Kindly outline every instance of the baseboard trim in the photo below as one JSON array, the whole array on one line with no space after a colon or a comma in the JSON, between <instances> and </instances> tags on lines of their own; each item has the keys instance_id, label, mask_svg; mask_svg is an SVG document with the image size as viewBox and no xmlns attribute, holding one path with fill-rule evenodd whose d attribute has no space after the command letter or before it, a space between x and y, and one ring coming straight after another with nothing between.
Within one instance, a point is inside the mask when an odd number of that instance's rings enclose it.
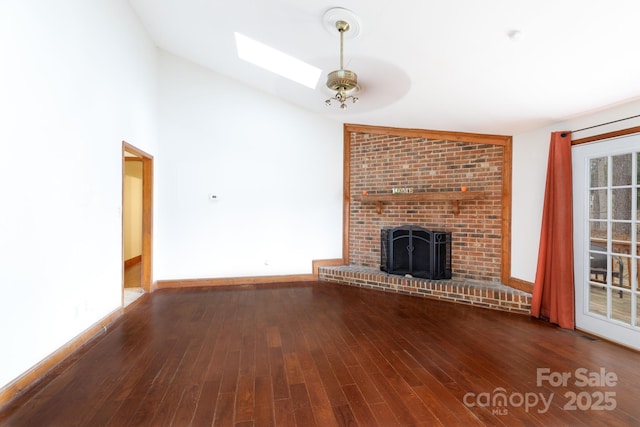
<instances>
[{"instance_id":1,"label":"baseboard trim","mask_svg":"<svg viewBox=\"0 0 640 427\"><path fill-rule=\"evenodd\" d=\"M42 380L57 366L74 352L106 332L108 326L118 319L127 310L124 308L118 308L68 342L14 380L3 387L0 391L0 412L30 389L35 386Z\"/></svg>"},{"instance_id":2,"label":"baseboard trim","mask_svg":"<svg viewBox=\"0 0 640 427\"><path fill-rule=\"evenodd\" d=\"M124 261L124 268L128 268L135 265L139 263L141 263L142 257L142 255L139 255Z\"/></svg>"},{"instance_id":3,"label":"baseboard trim","mask_svg":"<svg viewBox=\"0 0 640 427\"><path fill-rule=\"evenodd\" d=\"M304 282L313 281L317 279L311 274L305 275L290 275L268 276L237 277L217 278L189 279L163 280L156 281L157 289L176 288L210 287L229 286L240 286L266 284L281 283Z\"/></svg>"},{"instance_id":4,"label":"baseboard trim","mask_svg":"<svg viewBox=\"0 0 640 427\"><path fill-rule=\"evenodd\" d=\"M319 274L319 268L325 266L331 266L344 265L344 259L323 259L321 260L312 260L312 274L294 275L256 276L191 279L159 280L155 282L155 289L178 288L207 287L230 286L241 286L267 284L282 283L307 282L318 280Z\"/></svg>"},{"instance_id":5,"label":"baseboard trim","mask_svg":"<svg viewBox=\"0 0 640 427\"><path fill-rule=\"evenodd\" d=\"M535 284L524 280L511 277L506 284L506 285L525 292L532 293Z\"/></svg>"}]
</instances>

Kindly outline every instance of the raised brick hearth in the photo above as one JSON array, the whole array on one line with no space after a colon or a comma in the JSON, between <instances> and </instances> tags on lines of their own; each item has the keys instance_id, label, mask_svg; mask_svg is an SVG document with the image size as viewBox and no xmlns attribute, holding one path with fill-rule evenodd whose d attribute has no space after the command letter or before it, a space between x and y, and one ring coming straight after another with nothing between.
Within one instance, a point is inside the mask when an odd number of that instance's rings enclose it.
<instances>
[{"instance_id":1,"label":"raised brick hearth","mask_svg":"<svg viewBox=\"0 0 640 427\"><path fill-rule=\"evenodd\" d=\"M391 275L372 267L352 265L348 266L319 267L319 280L324 281L384 291L437 299L467 304L490 309L526 314L530 314L531 294L493 282L474 281L462 279L440 280L432 280Z\"/></svg>"}]
</instances>

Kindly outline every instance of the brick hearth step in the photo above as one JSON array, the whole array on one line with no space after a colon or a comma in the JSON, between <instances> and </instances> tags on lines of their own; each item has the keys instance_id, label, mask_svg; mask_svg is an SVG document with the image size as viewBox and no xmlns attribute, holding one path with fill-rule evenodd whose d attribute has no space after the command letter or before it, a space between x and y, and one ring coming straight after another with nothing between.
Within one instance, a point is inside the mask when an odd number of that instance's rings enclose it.
<instances>
[{"instance_id":1,"label":"brick hearth step","mask_svg":"<svg viewBox=\"0 0 640 427\"><path fill-rule=\"evenodd\" d=\"M372 267L350 265L319 267L319 280L341 284L417 296L457 302L490 309L512 312L529 315L531 304L531 294L498 283L459 279L433 280L388 274Z\"/></svg>"}]
</instances>

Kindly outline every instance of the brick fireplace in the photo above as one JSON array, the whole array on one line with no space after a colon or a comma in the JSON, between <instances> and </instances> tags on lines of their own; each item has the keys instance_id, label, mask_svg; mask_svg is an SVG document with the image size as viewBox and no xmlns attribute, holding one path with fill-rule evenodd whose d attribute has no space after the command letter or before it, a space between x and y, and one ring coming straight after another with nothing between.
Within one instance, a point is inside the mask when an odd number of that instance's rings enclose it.
<instances>
[{"instance_id":1,"label":"brick fireplace","mask_svg":"<svg viewBox=\"0 0 640 427\"><path fill-rule=\"evenodd\" d=\"M349 255L350 264L377 267L380 261L380 230L407 224L413 224L429 229L451 231L452 247L452 277L495 282L501 281L502 227L502 197L504 146L430 138L372 134L352 132L350 147L350 193L351 197ZM483 200L460 201L459 213L455 216L451 203L445 200L423 201L401 201L385 203L379 214L375 204L358 201L358 195L365 191L369 194L391 193L393 188L411 189L414 194L432 192L460 192L463 185L470 192L484 192Z\"/></svg>"},{"instance_id":2,"label":"brick fireplace","mask_svg":"<svg viewBox=\"0 0 640 427\"><path fill-rule=\"evenodd\" d=\"M347 283L391 290L426 294L424 281L395 277L384 279L385 273L380 271L381 249L380 239L381 230L408 224L451 233L451 281L436 285L446 292L459 285L466 290L470 283L484 283L507 300L512 300L515 294L517 302L515 310L528 310L528 294L502 285L505 277L503 243L505 239L505 226L510 220L510 200L503 202L510 189L511 141L509 137L444 132L420 131L345 125L345 224L345 249L349 266L340 267L342 272L356 272L342 281ZM339 281L338 269L331 272L324 271L325 280ZM374 280L361 279L372 275L383 278Z\"/></svg>"}]
</instances>

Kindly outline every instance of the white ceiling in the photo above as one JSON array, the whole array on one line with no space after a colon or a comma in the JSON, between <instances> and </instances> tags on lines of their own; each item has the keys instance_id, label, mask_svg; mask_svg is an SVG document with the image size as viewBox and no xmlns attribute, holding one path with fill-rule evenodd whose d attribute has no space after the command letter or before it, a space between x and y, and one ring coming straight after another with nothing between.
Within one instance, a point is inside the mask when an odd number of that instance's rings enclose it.
<instances>
[{"instance_id":1,"label":"white ceiling","mask_svg":"<svg viewBox=\"0 0 640 427\"><path fill-rule=\"evenodd\" d=\"M533 129L640 97L640 1L636 0L346 0L129 0L153 40L162 49L329 118L348 123L510 135ZM325 12L334 6L352 10L361 20L359 37L345 39L345 67L357 73L362 89L359 102L345 110L323 104L330 94L324 85L324 75L339 67L339 36L324 29L323 18ZM234 37L236 31L323 69L323 76L314 90L281 78L237 58ZM515 29L521 33L515 41L507 35Z\"/></svg>"}]
</instances>

